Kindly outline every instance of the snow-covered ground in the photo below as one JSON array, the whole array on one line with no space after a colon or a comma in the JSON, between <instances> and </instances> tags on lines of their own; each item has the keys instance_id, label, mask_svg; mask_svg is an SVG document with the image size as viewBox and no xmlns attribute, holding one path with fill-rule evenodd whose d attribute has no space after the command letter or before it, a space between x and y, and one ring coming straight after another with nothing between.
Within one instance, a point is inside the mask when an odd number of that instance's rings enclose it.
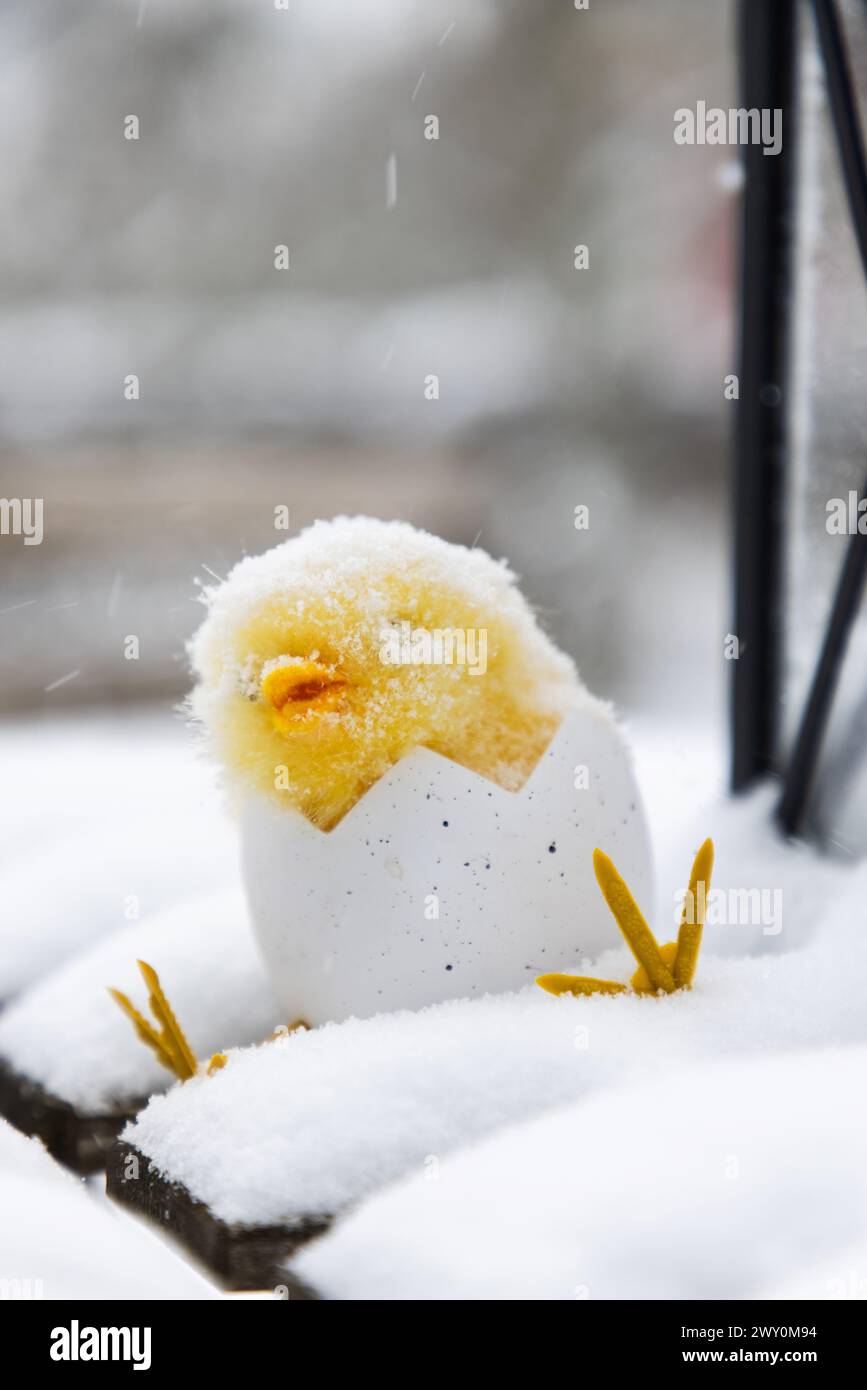
<instances>
[{"instance_id":1,"label":"snow-covered ground","mask_svg":"<svg viewBox=\"0 0 867 1390\"><path fill-rule=\"evenodd\" d=\"M867 939L858 910L867 880L862 870L809 944L771 958L704 957L695 990L661 999L642 997L554 998L531 986L517 994L453 1002L416 1013L381 1015L286 1038L270 1048L235 1051L219 1076L197 1079L154 1099L125 1133L164 1173L183 1182L222 1219L257 1224L291 1222L305 1214L338 1213L397 1177L414 1173L507 1126L567 1102L593 1103L627 1085L637 1091L667 1079L675 1095L682 1068L702 1062L710 1074L720 1058L759 1059L850 1043L867 1043L867 1011L852 981L867 975ZM627 979L633 966L623 945L599 959L599 975ZM749 1110L742 1125L731 1115L733 1149L749 1134ZM689 1112L695 1079L681 1089ZM547 1201L555 1188L542 1181L538 1200ZM834 1064L829 1064L828 1090L833 1089Z\"/></svg>"},{"instance_id":2,"label":"snow-covered ground","mask_svg":"<svg viewBox=\"0 0 867 1390\"><path fill-rule=\"evenodd\" d=\"M708 926L694 992L665 998L555 998L537 990L338 1025L231 1052L226 1069L155 1096L129 1136L225 1219L269 1223L321 1211L340 1213L332 1231L297 1258L296 1272L329 1297L662 1297L865 1296L867 1185L862 1097L867 1076L867 869L842 866L780 841L772 824L773 787L736 803L725 798L723 768L707 735L682 725L635 727L632 735L656 853L656 902L644 904L661 940L675 936L675 891L684 888L692 852L707 833L717 842L714 882L732 922ZM94 719L16 729L12 780L0 816L19 848L38 838L46 857L77 818L88 843L70 874L64 917L49 880L34 876L20 909L29 931L6 927L5 949L12 963L19 947L32 980L52 956L86 954L49 972L10 1009L0 1029L48 1084L88 1105L164 1081L102 989L114 983L142 1000L132 963L147 947L200 1051L233 1041L267 1035L275 1018L241 922L231 828L223 821L216 794L168 721L138 717L101 727ZM132 777L138 780L137 862L154 864L154 901L176 903L167 914L132 925L107 910L98 943L84 919L104 886L105 848L118 825ZM224 910L209 932L207 900L193 893L182 903L173 878L191 833L215 848L209 882ZM26 771L56 759L65 792L46 810ZM599 973L626 980L632 967L612 920L612 948L598 963ZM15 1226L17 1270L27 1238L26 1217ZM43 930L53 943L65 921L70 936L57 949L39 944ZM217 1027L210 1001L227 1011ZM43 1244L40 1269L53 1267Z\"/></svg>"},{"instance_id":3,"label":"snow-covered ground","mask_svg":"<svg viewBox=\"0 0 867 1390\"><path fill-rule=\"evenodd\" d=\"M163 1241L146 1228L99 1200L82 1181L63 1171L35 1139L26 1138L0 1119L0 1299L204 1299L218 1296L212 1285Z\"/></svg>"},{"instance_id":4,"label":"snow-covered ground","mask_svg":"<svg viewBox=\"0 0 867 1390\"><path fill-rule=\"evenodd\" d=\"M88 1114L101 1114L168 1087L172 1079L151 1050L140 1043L129 1021L107 994L109 985L124 992L150 1022L145 986L135 964L142 958L154 967L195 1055L204 1060L228 1046L262 1041L282 1019L250 930L243 896L238 887L228 887L221 892L188 897L149 920L112 933L44 977L0 1014L0 1057L16 1071Z\"/></svg>"},{"instance_id":5,"label":"snow-covered ground","mask_svg":"<svg viewBox=\"0 0 867 1390\"><path fill-rule=\"evenodd\" d=\"M0 758L3 768L0 814L0 1003L9 1000L50 970L111 932L126 930L194 892L237 884L237 838L221 807L211 771L194 753L189 734L169 709L128 715L73 715L50 721L10 720L0 730Z\"/></svg>"},{"instance_id":6,"label":"snow-covered ground","mask_svg":"<svg viewBox=\"0 0 867 1390\"><path fill-rule=\"evenodd\" d=\"M405 1181L378 1194L299 1256L293 1269L326 1297L357 1299L727 1299L801 1295L816 1298L867 1297L863 1233L867 1222L867 1132L860 1103L842 1103L844 1096L862 1096L867 1075L867 1047L800 1050L777 1057L669 1066L626 1087L617 1086L503 1132L449 1159L430 1158Z\"/></svg>"}]
</instances>

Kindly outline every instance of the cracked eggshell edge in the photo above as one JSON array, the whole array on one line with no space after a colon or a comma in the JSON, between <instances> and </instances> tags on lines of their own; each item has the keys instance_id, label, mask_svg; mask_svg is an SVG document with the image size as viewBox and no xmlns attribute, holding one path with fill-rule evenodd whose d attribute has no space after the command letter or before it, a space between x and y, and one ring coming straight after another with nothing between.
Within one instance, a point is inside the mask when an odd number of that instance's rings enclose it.
<instances>
[{"instance_id":1,"label":"cracked eggshell edge","mask_svg":"<svg viewBox=\"0 0 867 1390\"><path fill-rule=\"evenodd\" d=\"M574 710L566 717L524 787L516 794L429 750L419 747L388 771L329 833L321 832L296 810L261 794L250 795L242 809L241 828L244 881L257 939L288 1021L301 1016L312 1025L521 988L541 972L575 968L619 942L618 930L596 884L591 855L597 845L612 857L642 906L652 903L652 873L649 837L631 758L623 733L605 707ZM589 786L576 789L576 768L587 767Z\"/></svg>"}]
</instances>

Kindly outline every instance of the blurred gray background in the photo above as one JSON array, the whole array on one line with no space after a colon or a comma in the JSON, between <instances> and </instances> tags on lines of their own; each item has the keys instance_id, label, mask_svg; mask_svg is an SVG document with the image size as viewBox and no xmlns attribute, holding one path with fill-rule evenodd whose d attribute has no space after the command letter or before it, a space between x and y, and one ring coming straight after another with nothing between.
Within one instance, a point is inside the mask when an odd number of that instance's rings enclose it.
<instances>
[{"instance_id":1,"label":"blurred gray background","mask_svg":"<svg viewBox=\"0 0 867 1390\"><path fill-rule=\"evenodd\" d=\"M787 532L784 739L791 746L809 690L849 537L827 533L828 501L862 489L867 471L864 380L867 355L867 292L850 216L814 29L806 5L802 5L801 89L804 109L801 123L796 292L797 305L792 402L793 445L787 497ZM846 855L867 853L867 614L863 603L840 679L810 807L810 827L832 850ZM867 10L863 0L845 0L840 7L862 125L867 130Z\"/></svg>"},{"instance_id":2,"label":"blurred gray background","mask_svg":"<svg viewBox=\"0 0 867 1390\"><path fill-rule=\"evenodd\" d=\"M633 716L651 712L719 721L726 681L729 429L722 378L734 369L731 314L737 211L737 150L674 145L673 112L681 105L735 105L731 4L710 0L598 0L585 13L568 0L290 0L287 12L260 0L6 0L0 12L0 165L5 223L0 245L0 495L44 497L44 544L0 539L2 701L4 709L51 716L72 704L177 699L188 685L183 643L198 619L197 585L276 541L274 506L289 506L293 531L316 517L356 511L400 517L509 558L550 629L575 656L588 684ZM141 660L124 660L123 637L139 636ZM573 528L576 505L590 506L590 530ZM589 245L590 269L573 268L576 244ZM289 270L274 269L274 246L289 246ZM140 377L140 400L124 399L127 375ZM424 399L425 376L439 376L439 400ZM139 117L139 140L124 139L126 116ZM424 139L429 115L439 118L439 140Z\"/></svg>"}]
</instances>

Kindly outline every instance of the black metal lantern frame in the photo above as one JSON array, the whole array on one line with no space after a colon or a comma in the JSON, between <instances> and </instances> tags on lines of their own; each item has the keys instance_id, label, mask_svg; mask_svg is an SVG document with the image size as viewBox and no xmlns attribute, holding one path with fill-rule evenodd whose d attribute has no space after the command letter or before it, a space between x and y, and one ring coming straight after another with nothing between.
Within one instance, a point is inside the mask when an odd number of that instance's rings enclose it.
<instances>
[{"instance_id":1,"label":"black metal lantern frame","mask_svg":"<svg viewBox=\"0 0 867 1390\"><path fill-rule=\"evenodd\" d=\"M785 135L779 155L768 159L759 144L744 147L745 184L742 235L739 401L735 455L735 627L740 651L734 666L731 781L734 790L743 790L771 771L782 774L784 788L777 812L783 829L790 836L801 830L851 631L862 600L867 574L867 537L855 531L849 540L808 694L787 763L780 766L779 725L782 691L782 580L785 534L784 489L791 446L788 416L793 331L796 193L799 117L798 65L800 0L741 0L739 12L740 97L744 108L781 109ZM810 0L848 206L862 266L867 278L867 162L841 17L835 0Z\"/></svg>"}]
</instances>

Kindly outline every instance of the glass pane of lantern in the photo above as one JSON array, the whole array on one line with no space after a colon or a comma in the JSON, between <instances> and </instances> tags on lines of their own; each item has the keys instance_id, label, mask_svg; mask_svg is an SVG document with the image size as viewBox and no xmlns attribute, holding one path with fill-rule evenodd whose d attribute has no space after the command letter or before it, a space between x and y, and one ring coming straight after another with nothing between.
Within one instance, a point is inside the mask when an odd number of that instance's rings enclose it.
<instances>
[{"instance_id":1,"label":"glass pane of lantern","mask_svg":"<svg viewBox=\"0 0 867 1390\"><path fill-rule=\"evenodd\" d=\"M850 214L812 15L806 4L801 13L801 58L795 342L790 409L791 450L786 512L785 659L782 766L789 760L807 699L849 540L848 534L837 534L837 515L848 514L867 476L867 418L865 414L864 365L867 352L867 289ZM804 823L805 829L821 837L832 852L862 854L867 850L867 612L863 605L856 619L841 670ZM842 7L851 70L864 122L863 94L867 92L867 6L850 2Z\"/></svg>"}]
</instances>

